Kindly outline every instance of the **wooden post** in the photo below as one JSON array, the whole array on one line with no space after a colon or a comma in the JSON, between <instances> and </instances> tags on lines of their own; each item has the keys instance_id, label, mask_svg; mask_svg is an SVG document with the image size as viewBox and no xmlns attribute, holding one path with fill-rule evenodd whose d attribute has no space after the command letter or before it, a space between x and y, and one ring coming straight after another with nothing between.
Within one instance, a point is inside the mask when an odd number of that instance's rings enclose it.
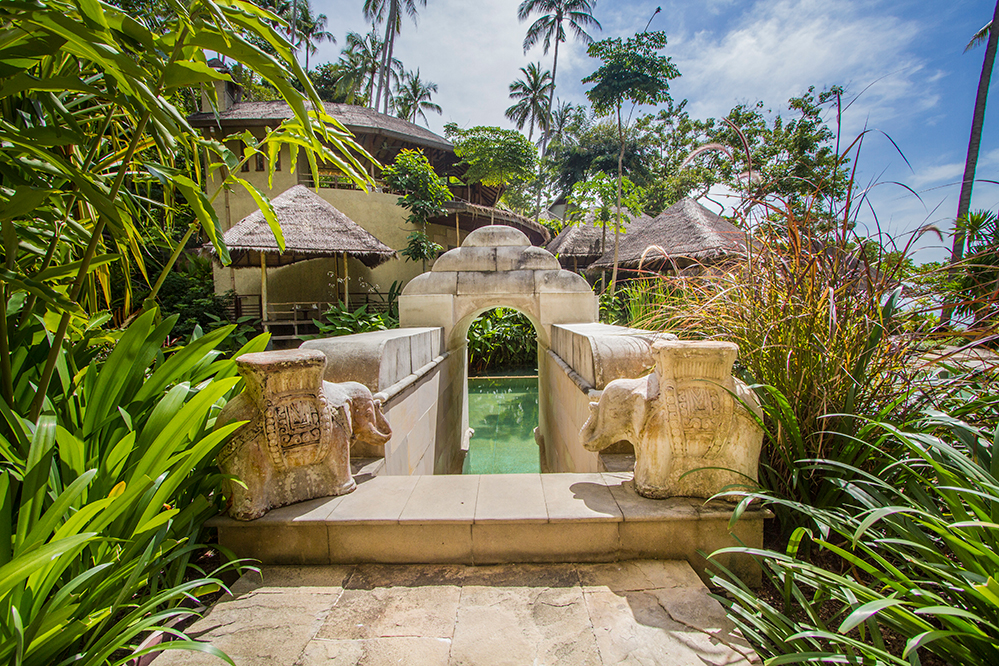
<instances>
[{"instance_id":1,"label":"wooden post","mask_svg":"<svg viewBox=\"0 0 999 666\"><path fill-rule=\"evenodd\" d=\"M347 255L345 251L343 254L343 263L344 271L343 269L344 292L344 306L345 310L349 308L349 287L348 272Z\"/></svg>"},{"instance_id":2,"label":"wooden post","mask_svg":"<svg viewBox=\"0 0 999 666\"><path fill-rule=\"evenodd\" d=\"M460 237L459 220L459 214L460 213L456 212L455 217L456 241L456 247L460 247L461 243Z\"/></svg>"},{"instance_id":3,"label":"wooden post","mask_svg":"<svg viewBox=\"0 0 999 666\"><path fill-rule=\"evenodd\" d=\"M266 255L264 252L260 252L261 268L261 316L264 333L269 332L267 312L267 303L268 299L267 290L267 278Z\"/></svg>"}]
</instances>

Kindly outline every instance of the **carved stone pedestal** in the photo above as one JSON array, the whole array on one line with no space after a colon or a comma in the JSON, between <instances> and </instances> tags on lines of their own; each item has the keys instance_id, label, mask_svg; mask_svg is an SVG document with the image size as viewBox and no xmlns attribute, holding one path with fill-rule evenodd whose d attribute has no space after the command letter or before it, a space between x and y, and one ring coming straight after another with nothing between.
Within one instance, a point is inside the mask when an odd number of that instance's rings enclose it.
<instances>
[{"instance_id":1,"label":"carved stone pedestal","mask_svg":"<svg viewBox=\"0 0 999 666\"><path fill-rule=\"evenodd\" d=\"M373 402L370 391L358 382L335 383L322 381L327 359L320 351L288 350L243 355L237 361L237 367L246 384L246 390L227 404L217 420L218 426L235 421L249 421L234 433L218 457L222 472L241 481L228 483L229 515L240 520L252 520L265 514L269 509L319 497L346 494L355 488L349 465L350 447L355 441L382 446L390 437L391 432L378 404Z\"/></svg>"},{"instance_id":2,"label":"carved stone pedestal","mask_svg":"<svg viewBox=\"0 0 999 666\"><path fill-rule=\"evenodd\" d=\"M598 403L590 403L591 414L580 433L584 446L590 451L600 451L623 439L634 446L636 458L634 480L636 489L642 496L658 499L677 496L708 498L728 487L752 485L757 479L758 460L762 443L762 430L745 405L762 417L759 405L751 390L730 374L738 353L738 346L732 343L660 341L653 345L656 367L653 373L641 379L618 379L607 384Z\"/></svg>"}]
</instances>

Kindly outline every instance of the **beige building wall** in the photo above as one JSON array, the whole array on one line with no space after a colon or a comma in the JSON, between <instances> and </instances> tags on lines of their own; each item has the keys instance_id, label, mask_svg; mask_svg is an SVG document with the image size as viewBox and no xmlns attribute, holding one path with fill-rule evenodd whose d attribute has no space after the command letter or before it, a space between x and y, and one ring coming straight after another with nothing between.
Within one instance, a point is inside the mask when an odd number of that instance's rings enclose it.
<instances>
[{"instance_id":1,"label":"beige building wall","mask_svg":"<svg viewBox=\"0 0 999 666\"><path fill-rule=\"evenodd\" d=\"M319 188L318 194L382 242L398 251L405 249L409 235L418 228L407 221L408 211L397 205L398 195L343 189ZM268 269L268 299L270 303L335 301L343 297L343 259L320 258L283 267ZM371 270L354 258L348 258L346 272L351 297L371 291L387 293L395 280L402 286L423 271L422 263L409 261L401 256ZM250 171L236 174L272 198L277 196L298 183L297 173L291 169L289 148L284 147L280 159L282 170L274 172L272 186L268 187L267 169L257 171L254 157L250 159ZM259 268L230 268L216 264L214 271L215 290L219 294L233 289L238 295L259 295L261 291L261 272ZM213 203L223 229L227 230L258 208L250 194L240 185L220 193ZM462 230L459 240L455 226L429 225L428 235L446 250L457 247L467 234ZM220 181L217 173L209 192L210 197ZM297 169L308 168L300 152Z\"/></svg>"}]
</instances>

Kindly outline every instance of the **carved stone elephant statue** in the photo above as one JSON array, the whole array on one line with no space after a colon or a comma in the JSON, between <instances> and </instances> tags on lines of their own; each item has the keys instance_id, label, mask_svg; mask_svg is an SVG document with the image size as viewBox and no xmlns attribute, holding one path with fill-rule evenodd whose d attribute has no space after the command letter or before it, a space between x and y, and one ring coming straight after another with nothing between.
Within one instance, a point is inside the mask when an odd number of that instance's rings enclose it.
<instances>
[{"instance_id":1,"label":"carved stone elephant statue","mask_svg":"<svg viewBox=\"0 0 999 666\"><path fill-rule=\"evenodd\" d=\"M755 484L763 432L746 405L762 418L762 413L754 394L746 385L732 376L731 372L739 347L733 343L660 341L652 345L656 366L652 374L640 379L618 379L607 384L598 402L590 402L590 415L580 432L582 443L589 451L599 451L619 441L629 441L634 447L636 456L634 479L636 491L643 496L656 499L678 496L709 498L729 486Z\"/></svg>"},{"instance_id":2,"label":"carved stone elephant statue","mask_svg":"<svg viewBox=\"0 0 999 666\"><path fill-rule=\"evenodd\" d=\"M350 471L350 446L356 442L380 447L391 438L391 430L381 410L366 387L356 382L332 383L322 381L327 359L323 353L315 350L286 350L242 355L237 361L238 371L245 381L245 391L229 402L218 417L216 427L236 421L248 421L235 432L218 456L219 467L230 479L227 483L230 516L239 520L252 520L263 515L270 509L318 497L346 494L356 487Z\"/></svg>"}]
</instances>

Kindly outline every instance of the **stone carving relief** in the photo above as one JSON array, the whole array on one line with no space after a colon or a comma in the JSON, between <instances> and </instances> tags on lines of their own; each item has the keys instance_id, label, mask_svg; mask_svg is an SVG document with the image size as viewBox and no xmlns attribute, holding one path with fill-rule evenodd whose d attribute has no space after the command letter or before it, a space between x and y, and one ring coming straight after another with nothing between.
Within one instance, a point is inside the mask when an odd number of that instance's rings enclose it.
<instances>
[{"instance_id":1,"label":"stone carving relief","mask_svg":"<svg viewBox=\"0 0 999 666\"><path fill-rule=\"evenodd\" d=\"M237 361L237 367L246 384L245 391L229 402L217 418L217 427L236 421L248 421L234 433L219 455L218 462L223 473L241 481L228 483L229 515L240 520L254 520L273 508L319 497L350 493L355 486L350 469L350 447L355 443L382 446L390 439L391 430L381 410L366 387L356 382L332 383L322 381L327 359L323 353L315 350L288 350L243 355Z\"/></svg>"},{"instance_id":2,"label":"stone carving relief","mask_svg":"<svg viewBox=\"0 0 999 666\"><path fill-rule=\"evenodd\" d=\"M710 497L730 485L746 485L757 480L757 469L763 432L745 405L762 417L762 413L753 391L730 374L739 350L734 343L659 341L652 346L656 366L652 374L640 379L618 379L607 384L598 402L590 402L590 416L579 433L583 444L589 451L599 451L623 440L631 443L635 450L635 488L644 497L659 499L675 496Z\"/></svg>"}]
</instances>

